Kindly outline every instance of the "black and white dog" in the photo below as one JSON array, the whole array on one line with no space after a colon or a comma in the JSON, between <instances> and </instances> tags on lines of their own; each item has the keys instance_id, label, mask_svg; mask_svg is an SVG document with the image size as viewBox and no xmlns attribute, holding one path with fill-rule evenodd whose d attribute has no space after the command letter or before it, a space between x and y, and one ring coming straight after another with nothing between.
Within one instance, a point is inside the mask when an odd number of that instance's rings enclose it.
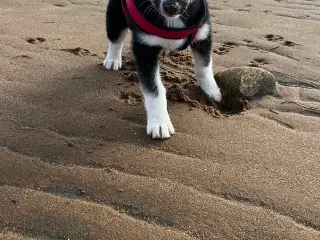
<instances>
[{"instance_id":1,"label":"black and white dog","mask_svg":"<svg viewBox=\"0 0 320 240\"><path fill-rule=\"evenodd\" d=\"M210 18L206 0L109 0L106 17L107 34L109 41L109 47L107 55L103 65L108 69L118 70L122 65L122 51L123 43L129 27L132 32L132 48L135 59L138 76L140 81L144 98L147 115L147 132L152 138L163 139L169 138L175 132L167 110L166 90L161 80L158 57L162 50L167 52L185 49L190 46L193 56L195 64L195 72L198 83L201 88L209 97L218 102L221 100L221 94L214 78L212 67L211 47L212 43Z\"/></svg>"}]
</instances>

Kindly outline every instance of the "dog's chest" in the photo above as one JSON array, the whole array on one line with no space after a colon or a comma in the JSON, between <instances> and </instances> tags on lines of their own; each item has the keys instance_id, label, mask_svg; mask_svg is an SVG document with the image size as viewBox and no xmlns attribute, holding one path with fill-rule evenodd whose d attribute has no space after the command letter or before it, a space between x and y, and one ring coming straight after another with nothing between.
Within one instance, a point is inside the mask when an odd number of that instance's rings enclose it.
<instances>
[{"instance_id":1,"label":"dog's chest","mask_svg":"<svg viewBox=\"0 0 320 240\"><path fill-rule=\"evenodd\" d=\"M160 46L165 50L168 52L170 51L174 51L178 49L185 43L187 39L182 39L176 40L166 39L152 35L151 35L143 33L139 34L140 41L150 46Z\"/></svg>"},{"instance_id":2,"label":"dog's chest","mask_svg":"<svg viewBox=\"0 0 320 240\"><path fill-rule=\"evenodd\" d=\"M140 41L150 46L160 46L167 52L174 51L181 48L186 42L189 38L179 39L167 39L152 35L146 33L143 33L139 34ZM181 28L185 27L184 23L180 20L182 19L176 18L178 19L166 19L166 20L165 24L169 27L177 28Z\"/></svg>"}]
</instances>

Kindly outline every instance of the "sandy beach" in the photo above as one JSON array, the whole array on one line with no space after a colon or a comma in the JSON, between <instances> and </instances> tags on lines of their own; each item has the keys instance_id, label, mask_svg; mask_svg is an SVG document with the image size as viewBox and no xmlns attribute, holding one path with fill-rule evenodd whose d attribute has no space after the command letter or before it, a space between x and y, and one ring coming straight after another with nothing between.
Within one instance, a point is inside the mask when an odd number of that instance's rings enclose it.
<instances>
[{"instance_id":1,"label":"sandy beach","mask_svg":"<svg viewBox=\"0 0 320 240\"><path fill-rule=\"evenodd\" d=\"M0 239L78 240L82 239L95 240L173 240L177 239L226 240L320 240L320 2L316 0L237 0L208 0L213 26L214 73L231 67L246 66L261 67L275 74L277 82L277 94L250 101L247 110L237 114L221 115L204 110L199 95L190 93L190 99L200 102L198 108L169 96L168 109L177 134L165 141L155 141L146 135L146 117L139 85L135 80L130 49L130 35L126 41L123 71L116 72L104 69L102 65L108 45L105 28L105 10L107 2L103 0L0 0L0 232ZM168 89L174 85L183 87L192 92L194 80L193 63L188 50L161 60L163 78Z\"/></svg>"}]
</instances>

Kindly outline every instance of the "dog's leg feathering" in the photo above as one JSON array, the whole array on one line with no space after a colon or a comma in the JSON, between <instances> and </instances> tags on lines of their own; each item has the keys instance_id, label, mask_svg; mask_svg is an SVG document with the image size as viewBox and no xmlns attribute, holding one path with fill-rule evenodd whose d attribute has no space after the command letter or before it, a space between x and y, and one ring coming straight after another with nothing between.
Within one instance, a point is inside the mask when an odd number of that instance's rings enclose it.
<instances>
[{"instance_id":1,"label":"dog's leg feathering","mask_svg":"<svg viewBox=\"0 0 320 240\"><path fill-rule=\"evenodd\" d=\"M209 24L205 24L198 32L196 36L195 41L191 44L191 48L195 65L195 72L198 83L201 88L209 97L218 102L222 101L221 100L221 95L220 88L218 87L214 78L212 66L211 45L211 33Z\"/></svg>"},{"instance_id":2,"label":"dog's leg feathering","mask_svg":"<svg viewBox=\"0 0 320 240\"><path fill-rule=\"evenodd\" d=\"M138 73L141 84L142 91L144 96L145 106L147 114L147 134L152 136L152 138L157 139L166 139L170 137L174 133L174 129L172 124L167 110L167 106L166 91L164 86L161 80L160 73L158 58L159 53L161 48L147 46L134 41L133 44L133 51L135 56L137 68Z\"/></svg>"}]
</instances>

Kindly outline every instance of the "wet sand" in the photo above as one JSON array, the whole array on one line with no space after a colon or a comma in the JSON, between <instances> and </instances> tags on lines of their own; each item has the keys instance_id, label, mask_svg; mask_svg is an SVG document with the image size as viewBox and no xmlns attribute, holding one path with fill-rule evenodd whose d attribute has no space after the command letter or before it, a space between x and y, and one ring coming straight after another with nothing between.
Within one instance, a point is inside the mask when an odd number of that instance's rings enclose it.
<instances>
[{"instance_id":1,"label":"wet sand","mask_svg":"<svg viewBox=\"0 0 320 240\"><path fill-rule=\"evenodd\" d=\"M177 133L167 141L152 141L145 133L146 118L139 86L135 79L129 46L131 37L127 38L124 69L120 72L109 71L101 67L107 47L105 28L105 1L94 0L1 0L0 5L0 110L0 239L108 239L112 240L167 239L245 239L277 239L320 240L320 70L319 66L320 32L320 3L316 1L271 1L267 0L247 1L209 1L213 24L214 58L215 72L231 67L251 65L264 68L274 73L277 79L278 94L249 102L248 110L241 113L225 116L209 106L194 86L193 63L187 50L162 60L162 74L169 91L169 111ZM183 91L182 97L175 92L177 88Z\"/></svg>"}]
</instances>

